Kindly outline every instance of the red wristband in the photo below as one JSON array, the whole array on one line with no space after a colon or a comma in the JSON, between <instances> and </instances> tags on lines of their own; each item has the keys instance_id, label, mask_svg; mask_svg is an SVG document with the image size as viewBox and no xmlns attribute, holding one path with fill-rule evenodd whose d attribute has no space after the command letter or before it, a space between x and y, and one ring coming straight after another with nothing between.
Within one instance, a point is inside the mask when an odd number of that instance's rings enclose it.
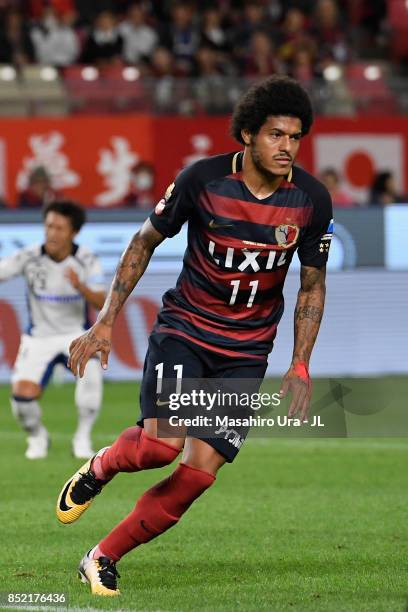
<instances>
[{"instance_id":1,"label":"red wristband","mask_svg":"<svg viewBox=\"0 0 408 612\"><path fill-rule=\"evenodd\" d=\"M303 380L309 385L310 383L311 382L307 365L305 362L297 362L293 367L293 369L296 375Z\"/></svg>"}]
</instances>

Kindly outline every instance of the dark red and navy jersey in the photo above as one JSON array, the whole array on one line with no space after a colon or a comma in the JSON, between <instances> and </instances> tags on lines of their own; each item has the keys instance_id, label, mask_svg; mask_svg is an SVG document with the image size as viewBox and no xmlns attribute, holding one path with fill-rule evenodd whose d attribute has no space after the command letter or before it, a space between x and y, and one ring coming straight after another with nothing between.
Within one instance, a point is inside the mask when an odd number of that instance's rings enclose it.
<instances>
[{"instance_id":1,"label":"dark red and navy jersey","mask_svg":"<svg viewBox=\"0 0 408 612\"><path fill-rule=\"evenodd\" d=\"M188 245L184 256L183 267L175 288L165 293L154 331L176 334L207 348L231 356L244 356L264 360L272 348L278 324L284 311L283 285L292 257L297 249L302 266L322 267L326 264L332 231L332 205L329 193L319 181L302 169L295 166L273 194L262 200L254 196L244 183L241 170L243 151L203 159L183 170L158 204L150 219L154 227L165 237L171 237L178 233L184 223L188 220Z\"/></svg>"}]
</instances>

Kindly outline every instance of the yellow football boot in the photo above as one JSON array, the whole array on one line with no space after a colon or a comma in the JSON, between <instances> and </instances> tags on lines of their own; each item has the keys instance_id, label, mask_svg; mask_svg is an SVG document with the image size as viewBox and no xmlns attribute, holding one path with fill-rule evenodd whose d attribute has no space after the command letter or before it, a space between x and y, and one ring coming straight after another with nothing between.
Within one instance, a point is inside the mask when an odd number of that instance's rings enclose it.
<instances>
[{"instance_id":1,"label":"yellow football boot","mask_svg":"<svg viewBox=\"0 0 408 612\"><path fill-rule=\"evenodd\" d=\"M117 580L120 576L116 568L115 562L108 558L102 556L97 559L92 559L93 549L84 556L80 563L78 570L78 575L82 582L90 584L92 594L102 596L112 597L120 595L120 591L117 587Z\"/></svg>"},{"instance_id":2,"label":"yellow football boot","mask_svg":"<svg viewBox=\"0 0 408 612\"><path fill-rule=\"evenodd\" d=\"M91 469L92 461L110 447L105 447L83 465L64 485L57 500L56 513L58 519L61 523L68 524L75 522L87 509L93 501L94 497L100 493L106 482L97 479Z\"/></svg>"}]
</instances>

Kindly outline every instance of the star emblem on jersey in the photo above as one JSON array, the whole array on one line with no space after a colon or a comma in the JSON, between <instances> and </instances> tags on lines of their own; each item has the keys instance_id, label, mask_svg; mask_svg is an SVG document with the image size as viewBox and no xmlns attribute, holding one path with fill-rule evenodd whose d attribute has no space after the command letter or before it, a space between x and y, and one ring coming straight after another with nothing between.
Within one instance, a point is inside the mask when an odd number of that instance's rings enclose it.
<instances>
[{"instance_id":1,"label":"star emblem on jersey","mask_svg":"<svg viewBox=\"0 0 408 612\"><path fill-rule=\"evenodd\" d=\"M299 234L299 226L292 224L281 224L275 228L275 237L277 242L279 246L286 249L291 247L297 241Z\"/></svg>"},{"instance_id":2,"label":"star emblem on jersey","mask_svg":"<svg viewBox=\"0 0 408 612\"><path fill-rule=\"evenodd\" d=\"M209 228L212 229L216 229L229 227L233 227L233 225L231 224L226 224L218 223L214 220L216 219L211 219L211 220L208 225Z\"/></svg>"}]
</instances>

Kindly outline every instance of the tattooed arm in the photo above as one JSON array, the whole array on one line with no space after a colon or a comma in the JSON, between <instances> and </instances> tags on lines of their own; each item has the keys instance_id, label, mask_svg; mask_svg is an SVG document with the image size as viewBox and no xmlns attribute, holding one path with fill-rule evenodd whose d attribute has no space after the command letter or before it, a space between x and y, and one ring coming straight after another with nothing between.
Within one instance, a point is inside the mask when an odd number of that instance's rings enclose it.
<instances>
[{"instance_id":1,"label":"tattooed arm","mask_svg":"<svg viewBox=\"0 0 408 612\"><path fill-rule=\"evenodd\" d=\"M295 311L294 329L295 339L292 363L304 362L308 365L313 347L319 330L324 308L325 296L325 280L326 270L325 266L321 268L317 268L301 266L301 285L298 295Z\"/></svg>"},{"instance_id":2,"label":"tattooed arm","mask_svg":"<svg viewBox=\"0 0 408 612\"><path fill-rule=\"evenodd\" d=\"M75 375L83 376L86 364L95 353L100 352L102 368L106 369L111 345L111 338L112 328L117 316L126 300L145 271L156 246L165 239L153 226L148 218L141 229L133 237L121 258L105 302L95 324L84 334L72 342L70 346L69 367Z\"/></svg>"},{"instance_id":3,"label":"tattooed arm","mask_svg":"<svg viewBox=\"0 0 408 612\"><path fill-rule=\"evenodd\" d=\"M311 354L319 329L324 309L325 293L325 283L326 267L317 268L301 265L301 285L298 295L294 320L294 347L291 366L285 375L282 384L281 396L285 397L288 391L292 391L292 399L289 409L289 416L293 417L299 412L301 420L306 420L311 398L311 385L308 373L308 366Z\"/></svg>"}]
</instances>

